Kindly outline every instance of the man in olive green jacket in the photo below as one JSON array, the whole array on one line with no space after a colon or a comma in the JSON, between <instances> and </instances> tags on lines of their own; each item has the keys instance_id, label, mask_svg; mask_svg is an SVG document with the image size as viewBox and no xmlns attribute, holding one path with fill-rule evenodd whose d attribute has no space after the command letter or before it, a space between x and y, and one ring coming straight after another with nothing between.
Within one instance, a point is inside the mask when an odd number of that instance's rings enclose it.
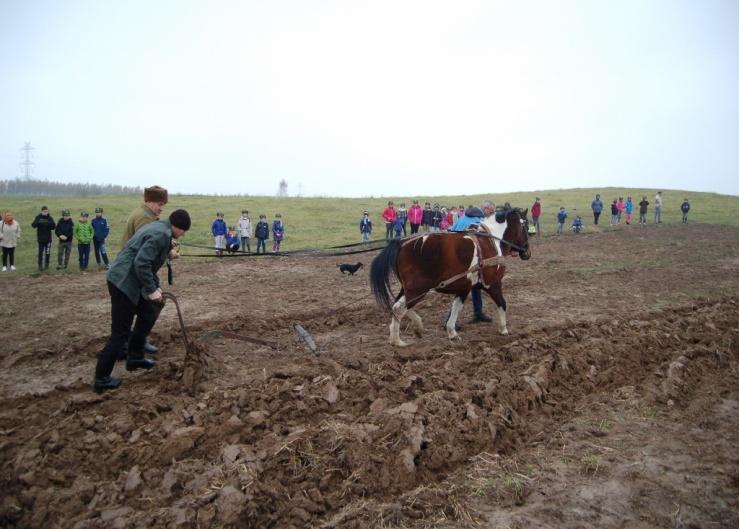
<instances>
[{"instance_id":1,"label":"man in olive green jacket","mask_svg":"<svg viewBox=\"0 0 739 529\"><path fill-rule=\"evenodd\" d=\"M181 237L191 227L190 215L184 210L176 210L170 215L168 220L151 223L136 232L120 252L107 274L107 283L111 301L111 334L103 349L98 355L95 375L94 390L100 392L118 387L122 380L110 377L116 360L127 351L126 370L149 369L156 365L155 361L145 358L143 347L147 336L156 322L159 312L155 305L162 302L162 294L157 273L167 260L172 246L172 240ZM135 316L136 322L131 331Z\"/></svg>"},{"instance_id":2,"label":"man in olive green jacket","mask_svg":"<svg viewBox=\"0 0 739 529\"><path fill-rule=\"evenodd\" d=\"M127 221L121 243L121 248L125 245L137 231L146 225L159 219L159 217L168 201L168 191L164 188L156 185L144 189L144 204L132 212ZM152 344L147 340L144 345L144 351L151 354L158 353L158 348Z\"/></svg>"}]
</instances>

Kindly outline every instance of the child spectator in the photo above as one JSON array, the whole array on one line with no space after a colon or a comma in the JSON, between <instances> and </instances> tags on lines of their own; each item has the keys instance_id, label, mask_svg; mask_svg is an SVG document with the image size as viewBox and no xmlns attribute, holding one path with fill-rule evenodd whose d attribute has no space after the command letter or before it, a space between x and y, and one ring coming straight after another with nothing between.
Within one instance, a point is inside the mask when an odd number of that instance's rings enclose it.
<instances>
[{"instance_id":1,"label":"child spectator","mask_svg":"<svg viewBox=\"0 0 739 529\"><path fill-rule=\"evenodd\" d=\"M269 225L266 220L266 215L261 214L258 222L255 228L255 236L257 240L257 246L256 253L259 254L260 247L262 249L262 253L266 253L266 241L269 237Z\"/></svg>"},{"instance_id":2,"label":"child spectator","mask_svg":"<svg viewBox=\"0 0 739 529\"><path fill-rule=\"evenodd\" d=\"M248 214L248 210L244 209L238 223L238 227L239 233L241 240L241 248L243 253L247 252L251 253L250 246L251 223L250 218Z\"/></svg>"},{"instance_id":3,"label":"child spectator","mask_svg":"<svg viewBox=\"0 0 739 529\"><path fill-rule=\"evenodd\" d=\"M655 209L654 218L655 224L661 223L661 214L663 203L661 193L661 191L657 191L655 198Z\"/></svg>"},{"instance_id":4,"label":"child spectator","mask_svg":"<svg viewBox=\"0 0 739 529\"><path fill-rule=\"evenodd\" d=\"M110 268L105 243L109 233L109 228L107 218L103 216L103 208L97 207L95 210L95 218L92 219L91 224L94 232L93 239L94 252L98 270L101 268L101 257L106 271Z\"/></svg>"},{"instance_id":5,"label":"child spectator","mask_svg":"<svg viewBox=\"0 0 739 529\"><path fill-rule=\"evenodd\" d=\"M423 218L423 211L419 204L418 200L413 200L413 203L411 207L408 212L408 219L410 223L411 229L411 234L415 234L418 233L419 226L421 225Z\"/></svg>"},{"instance_id":6,"label":"child spectator","mask_svg":"<svg viewBox=\"0 0 739 529\"><path fill-rule=\"evenodd\" d=\"M282 221L280 213L276 213L275 218L272 225L273 241L273 252L279 252L281 243L284 237L284 225Z\"/></svg>"},{"instance_id":7,"label":"child spectator","mask_svg":"<svg viewBox=\"0 0 739 529\"><path fill-rule=\"evenodd\" d=\"M632 220L634 205L631 196L628 196L627 199L625 206L626 220L626 224L630 226L630 221Z\"/></svg>"},{"instance_id":8,"label":"child spectator","mask_svg":"<svg viewBox=\"0 0 739 529\"><path fill-rule=\"evenodd\" d=\"M222 256L225 245L225 238L227 231L227 226L224 219L224 212L217 212L216 218L212 224L211 231L214 238L214 245L216 256Z\"/></svg>"},{"instance_id":9,"label":"child spectator","mask_svg":"<svg viewBox=\"0 0 739 529\"><path fill-rule=\"evenodd\" d=\"M540 235L540 228L539 219L541 215L542 211L541 203L539 197L536 197L535 202L531 208L532 222L532 226L536 235Z\"/></svg>"},{"instance_id":10,"label":"child spectator","mask_svg":"<svg viewBox=\"0 0 739 529\"><path fill-rule=\"evenodd\" d=\"M682 223L687 225L688 221L688 214L690 210L690 205L687 198L686 197L681 205L682 219Z\"/></svg>"},{"instance_id":11,"label":"child spectator","mask_svg":"<svg viewBox=\"0 0 739 529\"><path fill-rule=\"evenodd\" d=\"M407 234L408 211L405 206L405 203L401 203L397 211L397 216L402 219L403 231L404 238Z\"/></svg>"},{"instance_id":12,"label":"child spectator","mask_svg":"<svg viewBox=\"0 0 739 529\"><path fill-rule=\"evenodd\" d=\"M79 267L81 271L87 270L89 262L90 248L90 243L92 242L94 231L92 226L88 221L89 215L86 211L82 211L80 214L79 222L74 225L73 232L73 236L78 240Z\"/></svg>"},{"instance_id":13,"label":"child spectator","mask_svg":"<svg viewBox=\"0 0 739 529\"><path fill-rule=\"evenodd\" d=\"M14 259L14 255L18 240L21 235L21 231L20 224L14 218L13 214L10 210L6 210L0 223L0 246L2 249L2 272L6 272L9 264L10 271L15 271Z\"/></svg>"},{"instance_id":14,"label":"child spectator","mask_svg":"<svg viewBox=\"0 0 739 529\"><path fill-rule=\"evenodd\" d=\"M556 234L562 234L565 222L567 218L568 214L564 206L561 206L557 216L558 225Z\"/></svg>"},{"instance_id":15,"label":"child spectator","mask_svg":"<svg viewBox=\"0 0 739 529\"><path fill-rule=\"evenodd\" d=\"M618 222L618 217L619 213L618 208L617 201L618 200L614 199L611 205L611 225L616 225Z\"/></svg>"},{"instance_id":16,"label":"child spectator","mask_svg":"<svg viewBox=\"0 0 739 529\"><path fill-rule=\"evenodd\" d=\"M382 216L386 225L386 239L390 239L392 236L392 234L394 223L397 217L397 213L394 207L394 202L389 200L387 207L383 209Z\"/></svg>"},{"instance_id":17,"label":"child spectator","mask_svg":"<svg viewBox=\"0 0 739 529\"><path fill-rule=\"evenodd\" d=\"M595 198L591 204L591 208L593 212L594 220L594 225L598 225L598 221L604 206L603 202L602 202L599 194L596 194Z\"/></svg>"},{"instance_id":18,"label":"child spectator","mask_svg":"<svg viewBox=\"0 0 739 529\"><path fill-rule=\"evenodd\" d=\"M364 211L362 219L360 221L360 225L359 225L362 242L368 242L370 239L372 231L372 223L369 217L368 211Z\"/></svg>"},{"instance_id":19,"label":"child spectator","mask_svg":"<svg viewBox=\"0 0 739 529\"><path fill-rule=\"evenodd\" d=\"M581 232L582 231L584 226L583 225L582 219L580 215L576 215L573 221L572 227L572 231L577 234Z\"/></svg>"},{"instance_id":20,"label":"child spectator","mask_svg":"<svg viewBox=\"0 0 739 529\"><path fill-rule=\"evenodd\" d=\"M43 206L40 213L36 216L31 226L37 230L38 254L38 271L48 270L51 252L51 235L56 226L53 218L49 213L48 206Z\"/></svg>"},{"instance_id":21,"label":"child spectator","mask_svg":"<svg viewBox=\"0 0 739 529\"><path fill-rule=\"evenodd\" d=\"M442 207L440 212L441 214L441 219L439 225L440 231L447 231L451 224L449 222L449 216L447 211L445 207Z\"/></svg>"},{"instance_id":22,"label":"child spectator","mask_svg":"<svg viewBox=\"0 0 739 529\"><path fill-rule=\"evenodd\" d=\"M646 196L643 196L642 200L639 204L640 208L639 212L640 214L639 225L646 225L647 220L647 212L649 203Z\"/></svg>"},{"instance_id":23,"label":"child spectator","mask_svg":"<svg viewBox=\"0 0 739 529\"><path fill-rule=\"evenodd\" d=\"M456 206L452 206L450 209L449 213L451 221L450 226L450 228L455 224L458 219L458 214Z\"/></svg>"},{"instance_id":24,"label":"child spectator","mask_svg":"<svg viewBox=\"0 0 739 529\"><path fill-rule=\"evenodd\" d=\"M393 224L394 234L394 238L399 239L403 236L401 234L403 230L403 222L402 218L398 217L397 217Z\"/></svg>"},{"instance_id":25,"label":"child spectator","mask_svg":"<svg viewBox=\"0 0 739 529\"><path fill-rule=\"evenodd\" d=\"M228 232L225 237L226 249L229 254L235 253L239 250L240 244L240 239L235 227L233 226L228 228Z\"/></svg>"},{"instance_id":26,"label":"child spectator","mask_svg":"<svg viewBox=\"0 0 739 529\"><path fill-rule=\"evenodd\" d=\"M439 232L441 228L440 227L442 216L440 209L439 203L436 203L432 212L431 218L430 229L431 232Z\"/></svg>"},{"instance_id":27,"label":"child spectator","mask_svg":"<svg viewBox=\"0 0 739 529\"><path fill-rule=\"evenodd\" d=\"M623 200L623 197L619 197L617 203L617 223L620 224L621 218L623 213L625 209L625 204Z\"/></svg>"},{"instance_id":28,"label":"child spectator","mask_svg":"<svg viewBox=\"0 0 739 529\"><path fill-rule=\"evenodd\" d=\"M67 269L71 252L74 233L74 223L71 217L70 210L66 209L62 211L62 219L56 224L55 233L58 238L58 259L57 270Z\"/></svg>"},{"instance_id":29,"label":"child spectator","mask_svg":"<svg viewBox=\"0 0 739 529\"><path fill-rule=\"evenodd\" d=\"M430 202L426 202L423 211L422 220L422 224L425 232L429 232L431 228L433 220L434 213L431 207Z\"/></svg>"}]
</instances>

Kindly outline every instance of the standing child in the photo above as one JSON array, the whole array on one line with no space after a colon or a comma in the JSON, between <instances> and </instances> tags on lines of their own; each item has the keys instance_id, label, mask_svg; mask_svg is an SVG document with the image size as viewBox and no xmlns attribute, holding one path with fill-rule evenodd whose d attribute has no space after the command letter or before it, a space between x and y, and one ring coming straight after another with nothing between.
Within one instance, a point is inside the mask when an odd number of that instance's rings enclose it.
<instances>
[{"instance_id":1,"label":"standing child","mask_svg":"<svg viewBox=\"0 0 739 529\"><path fill-rule=\"evenodd\" d=\"M625 206L626 220L626 224L629 225L632 219L634 206L631 196L628 196L627 199Z\"/></svg>"},{"instance_id":2,"label":"standing child","mask_svg":"<svg viewBox=\"0 0 739 529\"><path fill-rule=\"evenodd\" d=\"M2 247L2 272L7 271L8 264L11 271L15 271L14 260L14 255L18 240L21 234L20 224L14 218L13 214L10 210L6 210L0 223L0 247Z\"/></svg>"},{"instance_id":3,"label":"standing child","mask_svg":"<svg viewBox=\"0 0 739 529\"><path fill-rule=\"evenodd\" d=\"M429 232L431 229L434 213L431 207L430 202L426 202L422 214L422 224L425 232Z\"/></svg>"},{"instance_id":4,"label":"standing child","mask_svg":"<svg viewBox=\"0 0 739 529\"><path fill-rule=\"evenodd\" d=\"M619 197L616 206L617 204L617 223L620 224L621 218L623 213L625 209L625 204L623 200L623 197Z\"/></svg>"},{"instance_id":5,"label":"standing child","mask_svg":"<svg viewBox=\"0 0 739 529\"><path fill-rule=\"evenodd\" d=\"M397 217L394 222L393 225L394 234L394 238L399 239L401 238L401 234L403 230L403 221L404 220L399 217Z\"/></svg>"},{"instance_id":6,"label":"standing child","mask_svg":"<svg viewBox=\"0 0 739 529\"><path fill-rule=\"evenodd\" d=\"M214 245L216 256L222 256L225 245L225 238L227 231L227 227L224 218L224 212L217 212L216 219L213 221L211 230L214 238Z\"/></svg>"},{"instance_id":7,"label":"standing child","mask_svg":"<svg viewBox=\"0 0 739 529\"><path fill-rule=\"evenodd\" d=\"M642 200L639 204L640 208L639 212L640 214L639 225L646 225L647 219L647 214L649 202L646 196L643 196Z\"/></svg>"},{"instance_id":8,"label":"standing child","mask_svg":"<svg viewBox=\"0 0 739 529\"><path fill-rule=\"evenodd\" d=\"M661 191L657 191L655 198L655 207L654 218L655 224L661 223L661 214L663 203Z\"/></svg>"},{"instance_id":9,"label":"standing child","mask_svg":"<svg viewBox=\"0 0 739 529\"><path fill-rule=\"evenodd\" d=\"M419 204L418 200L413 200L413 203L411 207L408 212L408 219L410 223L411 229L411 234L415 234L418 233L419 226L421 225L423 217L423 211Z\"/></svg>"},{"instance_id":10,"label":"standing child","mask_svg":"<svg viewBox=\"0 0 739 529\"><path fill-rule=\"evenodd\" d=\"M386 239L390 239L392 235L394 223L397 217L397 213L395 209L393 201L388 201L388 205L383 209L382 216L385 222L386 226Z\"/></svg>"},{"instance_id":11,"label":"standing child","mask_svg":"<svg viewBox=\"0 0 739 529\"><path fill-rule=\"evenodd\" d=\"M284 237L284 225L282 221L280 213L276 213L275 218L272 225L273 241L273 252L280 252L280 245Z\"/></svg>"},{"instance_id":12,"label":"standing child","mask_svg":"<svg viewBox=\"0 0 739 529\"><path fill-rule=\"evenodd\" d=\"M614 199L611 205L611 225L614 225L618 223L618 217L619 213L616 199Z\"/></svg>"},{"instance_id":13,"label":"standing child","mask_svg":"<svg viewBox=\"0 0 739 529\"><path fill-rule=\"evenodd\" d=\"M57 224L55 231L59 241L58 246L58 261L57 270L67 269L72 247L72 243L74 234L74 223L71 218L70 210L66 209L62 211L62 218Z\"/></svg>"},{"instance_id":14,"label":"standing child","mask_svg":"<svg viewBox=\"0 0 739 529\"><path fill-rule=\"evenodd\" d=\"M244 209L238 223L238 227L239 233L241 240L241 244L242 252L247 252L251 253L250 244L251 223L249 215L248 210Z\"/></svg>"},{"instance_id":15,"label":"standing child","mask_svg":"<svg viewBox=\"0 0 739 529\"><path fill-rule=\"evenodd\" d=\"M37 229L38 255L38 267L39 271L48 270L51 252L51 244L52 242L51 235L56 226L54 219L50 216L48 206L43 206L40 213L37 215L32 223L32 227Z\"/></svg>"},{"instance_id":16,"label":"standing child","mask_svg":"<svg viewBox=\"0 0 739 529\"><path fill-rule=\"evenodd\" d=\"M266 220L266 215L260 213L259 220L256 226L255 231L255 236L257 240L257 246L256 253L259 254L260 247L262 249L262 253L266 253L266 241L269 237L269 225Z\"/></svg>"},{"instance_id":17,"label":"standing child","mask_svg":"<svg viewBox=\"0 0 739 529\"><path fill-rule=\"evenodd\" d=\"M229 254L235 253L239 250L240 244L240 239L235 227L233 225L227 229L229 230L226 236L225 242L226 244L226 249Z\"/></svg>"},{"instance_id":18,"label":"standing child","mask_svg":"<svg viewBox=\"0 0 739 529\"><path fill-rule=\"evenodd\" d=\"M80 214L79 222L74 225L73 232L74 238L76 238L78 242L79 265L81 271L87 270L89 262L90 246L93 239L94 230L92 226L88 221L89 215L86 211L82 211Z\"/></svg>"},{"instance_id":19,"label":"standing child","mask_svg":"<svg viewBox=\"0 0 739 529\"><path fill-rule=\"evenodd\" d=\"M109 270L109 260L107 254L105 243L109 233L109 228L107 218L103 216L103 208L97 207L95 210L95 217L91 222L94 234L93 237L93 242L95 257L98 269L99 270L101 266L101 257L105 270Z\"/></svg>"},{"instance_id":20,"label":"standing child","mask_svg":"<svg viewBox=\"0 0 739 529\"><path fill-rule=\"evenodd\" d=\"M688 221L688 214L690 210L690 206L689 202L687 198L686 197L681 205L682 219L682 223L687 225Z\"/></svg>"},{"instance_id":21,"label":"standing child","mask_svg":"<svg viewBox=\"0 0 739 529\"><path fill-rule=\"evenodd\" d=\"M539 197L536 197L535 202L531 208L532 221L532 225L535 230L536 235L540 235L540 226L539 219L541 215L542 211L541 203Z\"/></svg>"},{"instance_id":22,"label":"standing child","mask_svg":"<svg viewBox=\"0 0 739 529\"><path fill-rule=\"evenodd\" d=\"M368 211L364 211L362 219L360 220L360 224L359 226L362 242L367 242L370 240L372 231L372 223L369 218Z\"/></svg>"},{"instance_id":23,"label":"standing child","mask_svg":"<svg viewBox=\"0 0 739 529\"><path fill-rule=\"evenodd\" d=\"M404 238L407 234L407 228L408 212L405 206L405 203L401 203L397 211L397 217L402 220L402 229Z\"/></svg>"},{"instance_id":24,"label":"standing child","mask_svg":"<svg viewBox=\"0 0 739 529\"><path fill-rule=\"evenodd\" d=\"M564 206L561 206L557 216L558 225L556 234L562 234L565 222L567 218L568 214Z\"/></svg>"}]
</instances>

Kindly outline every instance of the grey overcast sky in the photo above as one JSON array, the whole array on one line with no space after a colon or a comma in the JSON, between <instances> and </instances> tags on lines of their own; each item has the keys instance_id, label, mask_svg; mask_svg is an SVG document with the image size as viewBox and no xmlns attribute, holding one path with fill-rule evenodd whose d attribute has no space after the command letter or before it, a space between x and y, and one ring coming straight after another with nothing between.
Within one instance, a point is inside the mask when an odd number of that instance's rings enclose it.
<instances>
[{"instance_id":1,"label":"grey overcast sky","mask_svg":"<svg viewBox=\"0 0 739 529\"><path fill-rule=\"evenodd\" d=\"M739 194L739 0L404 1L305 0L236 1L214 0L0 0L0 179L20 176L20 149L26 140L33 144L36 178L63 181L167 186L171 192L273 195L284 177L292 194L337 196L428 195L607 186L666 188Z\"/></svg>"}]
</instances>

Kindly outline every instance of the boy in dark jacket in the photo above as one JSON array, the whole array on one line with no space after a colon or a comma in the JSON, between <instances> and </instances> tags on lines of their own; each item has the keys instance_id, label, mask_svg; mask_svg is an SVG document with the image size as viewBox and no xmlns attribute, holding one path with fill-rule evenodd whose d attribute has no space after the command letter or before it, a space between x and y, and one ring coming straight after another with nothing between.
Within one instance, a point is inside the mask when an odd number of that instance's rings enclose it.
<instances>
[{"instance_id":1,"label":"boy in dark jacket","mask_svg":"<svg viewBox=\"0 0 739 529\"><path fill-rule=\"evenodd\" d=\"M647 212L649 203L646 196L643 196L642 200L639 204L640 209L639 210L640 215L639 224L642 225L646 225Z\"/></svg>"},{"instance_id":2,"label":"boy in dark jacket","mask_svg":"<svg viewBox=\"0 0 739 529\"><path fill-rule=\"evenodd\" d=\"M101 258L104 265L105 270L109 270L109 260L107 254L105 243L109 233L109 226L106 217L103 216L103 208L97 207L95 210L95 218L92 219L91 223L93 230L93 242L95 258L96 259L98 270L101 266Z\"/></svg>"},{"instance_id":3,"label":"boy in dark jacket","mask_svg":"<svg viewBox=\"0 0 739 529\"><path fill-rule=\"evenodd\" d=\"M562 234L563 232L564 225L567 218L568 214L565 208L566 207L561 206L559 211L557 215L558 226L557 229L557 234Z\"/></svg>"},{"instance_id":4,"label":"boy in dark jacket","mask_svg":"<svg viewBox=\"0 0 739 529\"><path fill-rule=\"evenodd\" d=\"M73 236L74 224L73 220L71 218L70 210L66 209L62 211L62 219L56 224L55 233L58 238L58 261L57 270L67 269L68 264L71 253Z\"/></svg>"},{"instance_id":5,"label":"boy in dark jacket","mask_svg":"<svg viewBox=\"0 0 739 529\"><path fill-rule=\"evenodd\" d=\"M430 202L426 202L424 208L422 218L422 226L424 227L424 231L428 232L432 225L434 213L431 207Z\"/></svg>"},{"instance_id":6,"label":"boy in dark jacket","mask_svg":"<svg viewBox=\"0 0 739 529\"><path fill-rule=\"evenodd\" d=\"M214 240L215 251L217 256L222 256L225 245L225 238L227 231L227 226L224 219L224 213L220 212L217 212L217 218L213 221L211 229Z\"/></svg>"},{"instance_id":7,"label":"boy in dark jacket","mask_svg":"<svg viewBox=\"0 0 739 529\"><path fill-rule=\"evenodd\" d=\"M368 242L370 239L372 231L372 223L369 217L368 211L364 211L362 219L360 221L360 231L362 239L362 242Z\"/></svg>"},{"instance_id":8,"label":"boy in dark jacket","mask_svg":"<svg viewBox=\"0 0 739 529\"><path fill-rule=\"evenodd\" d=\"M682 219L682 223L687 224L688 222L688 213L690 209L690 205L687 198L686 197L681 205Z\"/></svg>"},{"instance_id":9,"label":"boy in dark jacket","mask_svg":"<svg viewBox=\"0 0 739 529\"><path fill-rule=\"evenodd\" d=\"M266 220L266 215L261 214L258 222L255 229L255 237L257 240L257 248L256 252L258 255L260 247L262 249L262 253L266 253L266 241L269 237L269 225Z\"/></svg>"},{"instance_id":10,"label":"boy in dark jacket","mask_svg":"<svg viewBox=\"0 0 739 529\"><path fill-rule=\"evenodd\" d=\"M275 219L272 224L273 240L273 252L279 252L281 243L284 237L284 225L280 213L275 213Z\"/></svg>"},{"instance_id":11,"label":"boy in dark jacket","mask_svg":"<svg viewBox=\"0 0 739 529\"><path fill-rule=\"evenodd\" d=\"M51 252L52 234L54 232L56 225L54 220L49 213L48 206L43 206L40 213L37 215L32 223L32 227L37 229L38 255L38 267L39 271L48 270Z\"/></svg>"}]
</instances>

